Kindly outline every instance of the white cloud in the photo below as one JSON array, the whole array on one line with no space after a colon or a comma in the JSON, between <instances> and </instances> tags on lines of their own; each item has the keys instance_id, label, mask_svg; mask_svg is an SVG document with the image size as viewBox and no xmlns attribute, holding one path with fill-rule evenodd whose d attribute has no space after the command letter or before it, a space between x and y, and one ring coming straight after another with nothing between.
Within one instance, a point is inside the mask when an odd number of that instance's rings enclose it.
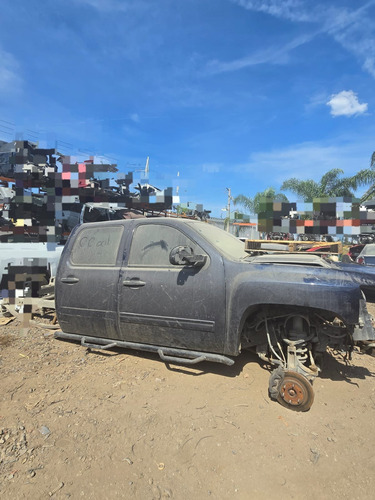
<instances>
[{"instance_id":1,"label":"white cloud","mask_svg":"<svg viewBox=\"0 0 375 500\"><path fill-rule=\"evenodd\" d=\"M368 137L353 136L337 138L334 143L305 142L270 151L261 151L252 153L248 163L235 166L235 171L240 174L243 182L243 176L245 172L250 178L264 181L265 177L272 180L272 185L279 186L287 179L294 177L304 180L311 179L319 180L326 172L334 168L340 168L345 171L345 176L352 175L361 169L368 168L370 159L373 149L373 137L371 133Z\"/></svg>"},{"instance_id":2,"label":"white cloud","mask_svg":"<svg viewBox=\"0 0 375 500\"><path fill-rule=\"evenodd\" d=\"M362 114L366 112L368 108L368 103L360 103L358 100L357 94L350 90L348 91L342 91L337 94L333 94L330 99L326 104L331 107L331 116L350 116Z\"/></svg>"},{"instance_id":3,"label":"white cloud","mask_svg":"<svg viewBox=\"0 0 375 500\"><path fill-rule=\"evenodd\" d=\"M370 0L358 8L350 10L343 6L309 0L230 0L249 11L260 12L296 23L315 23L320 29L313 35L325 34L331 37L358 60L365 70L375 79L375 25L373 21L373 8L375 4L375 0Z\"/></svg>"},{"instance_id":4,"label":"white cloud","mask_svg":"<svg viewBox=\"0 0 375 500\"><path fill-rule=\"evenodd\" d=\"M363 65L364 69L367 70L375 79L375 55L373 56L369 56L365 58L365 61ZM374 39L374 43L375 45L375 41Z\"/></svg>"},{"instance_id":5,"label":"white cloud","mask_svg":"<svg viewBox=\"0 0 375 500\"><path fill-rule=\"evenodd\" d=\"M19 66L16 60L13 55L5 51L0 48L0 95L5 95L19 91L22 83L22 80L19 75Z\"/></svg>"},{"instance_id":6,"label":"white cloud","mask_svg":"<svg viewBox=\"0 0 375 500\"><path fill-rule=\"evenodd\" d=\"M281 47L270 47L249 56L228 62L223 62L215 60L211 61L207 64L207 72L210 74L215 74L234 71L253 66L266 63L273 64L284 64L288 61L290 52L294 49L310 41L315 35L315 33L311 34L308 34L298 37Z\"/></svg>"},{"instance_id":7,"label":"white cloud","mask_svg":"<svg viewBox=\"0 0 375 500\"><path fill-rule=\"evenodd\" d=\"M306 11L304 2L300 0L282 0L284 1L276 0L231 0L235 3L246 9L261 12L293 21L311 21L311 11Z\"/></svg>"}]
</instances>

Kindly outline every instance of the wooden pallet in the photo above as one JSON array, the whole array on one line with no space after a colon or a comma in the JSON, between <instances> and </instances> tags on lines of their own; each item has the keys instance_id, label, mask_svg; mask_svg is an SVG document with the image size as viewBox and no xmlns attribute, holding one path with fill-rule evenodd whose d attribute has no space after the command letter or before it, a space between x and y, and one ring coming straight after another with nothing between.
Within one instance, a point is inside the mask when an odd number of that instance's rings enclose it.
<instances>
[{"instance_id":1,"label":"wooden pallet","mask_svg":"<svg viewBox=\"0 0 375 500\"><path fill-rule=\"evenodd\" d=\"M313 253L320 254L324 254L328 253L333 254L342 254L343 246L341 242L327 242L305 241L272 240L251 240L249 239L245 241L245 252L262 251L266 251L266 249L262 249L261 246L263 244L280 244L285 246L285 250L272 250L272 252L297 252L304 251L300 248L306 249L316 247L328 247L328 251L318 251Z\"/></svg>"}]
</instances>

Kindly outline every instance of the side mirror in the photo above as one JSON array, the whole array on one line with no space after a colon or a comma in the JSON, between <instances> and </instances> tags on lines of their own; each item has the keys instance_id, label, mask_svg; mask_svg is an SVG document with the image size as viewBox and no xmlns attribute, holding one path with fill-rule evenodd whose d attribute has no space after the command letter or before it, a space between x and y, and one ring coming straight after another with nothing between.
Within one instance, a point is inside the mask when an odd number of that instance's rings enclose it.
<instances>
[{"instance_id":1,"label":"side mirror","mask_svg":"<svg viewBox=\"0 0 375 500\"><path fill-rule=\"evenodd\" d=\"M207 260L207 255L203 255L195 254L191 248L187 246L177 246L170 251L169 260L172 265L190 265L196 267L203 267Z\"/></svg>"}]
</instances>

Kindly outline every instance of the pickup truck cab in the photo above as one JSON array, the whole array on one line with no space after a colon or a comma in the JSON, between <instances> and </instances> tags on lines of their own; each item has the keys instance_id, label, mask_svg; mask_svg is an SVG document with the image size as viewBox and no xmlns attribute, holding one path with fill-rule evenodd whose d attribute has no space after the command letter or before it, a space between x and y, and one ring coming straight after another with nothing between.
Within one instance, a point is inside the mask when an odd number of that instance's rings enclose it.
<instances>
[{"instance_id":1,"label":"pickup truck cab","mask_svg":"<svg viewBox=\"0 0 375 500\"><path fill-rule=\"evenodd\" d=\"M350 352L355 341L375 339L363 294L358 284L345 272L329 265L306 265L306 257L289 263L268 262L266 257L252 257L245 253L243 242L209 223L173 218L143 218L132 220L98 222L77 226L71 234L62 253L56 277L56 310L61 330L54 335L59 338L79 340L83 346L106 349L114 346L156 352L166 362L193 364L205 360L231 365L242 349L253 348L260 358L275 367L271 374L269 390L271 398L294 410L304 411L310 409L314 396L311 383L320 371L320 359L327 346L345 348Z\"/></svg>"}]
</instances>

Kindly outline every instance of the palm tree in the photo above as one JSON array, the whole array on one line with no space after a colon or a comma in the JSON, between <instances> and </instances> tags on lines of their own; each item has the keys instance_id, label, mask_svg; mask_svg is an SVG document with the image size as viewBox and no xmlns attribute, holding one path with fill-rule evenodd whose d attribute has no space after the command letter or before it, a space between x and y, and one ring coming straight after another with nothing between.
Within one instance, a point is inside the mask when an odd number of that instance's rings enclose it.
<instances>
[{"instance_id":1,"label":"palm tree","mask_svg":"<svg viewBox=\"0 0 375 500\"><path fill-rule=\"evenodd\" d=\"M369 182L374 182L375 175L375 152L373 152L370 162L370 167L371 168L367 169L368 173ZM375 192L375 184L373 183L371 186L364 194L361 198L361 202L363 202L374 196Z\"/></svg>"},{"instance_id":2,"label":"palm tree","mask_svg":"<svg viewBox=\"0 0 375 500\"><path fill-rule=\"evenodd\" d=\"M368 184L375 181L375 152L372 156L370 168L359 171L358 173L351 177L339 177L344 173L342 169L335 168L329 171L317 182L311 179L303 181L296 178L288 179L282 183L281 190L287 190L293 192L306 201L312 201L313 198L326 197L331 197L354 196L354 192L361 186ZM375 184L372 191L375 192Z\"/></svg>"},{"instance_id":3,"label":"palm tree","mask_svg":"<svg viewBox=\"0 0 375 500\"><path fill-rule=\"evenodd\" d=\"M256 214L260 212L261 208L261 203L266 199L275 201L288 202L288 198L282 193L276 193L275 188L269 187L262 192L258 192L253 198L240 194L236 197L233 200L234 205L239 205L243 207L248 213Z\"/></svg>"},{"instance_id":4,"label":"palm tree","mask_svg":"<svg viewBox=\"0 0 375 500\"><path fill-rule=\"evenodd\" d=\"M246 195L241 194L233 198L233 203L236 207L236 205L240 205L247 213L254 213L253 210L253 200L251 197L247 197Z\"/></svg>"}]
</instances>

